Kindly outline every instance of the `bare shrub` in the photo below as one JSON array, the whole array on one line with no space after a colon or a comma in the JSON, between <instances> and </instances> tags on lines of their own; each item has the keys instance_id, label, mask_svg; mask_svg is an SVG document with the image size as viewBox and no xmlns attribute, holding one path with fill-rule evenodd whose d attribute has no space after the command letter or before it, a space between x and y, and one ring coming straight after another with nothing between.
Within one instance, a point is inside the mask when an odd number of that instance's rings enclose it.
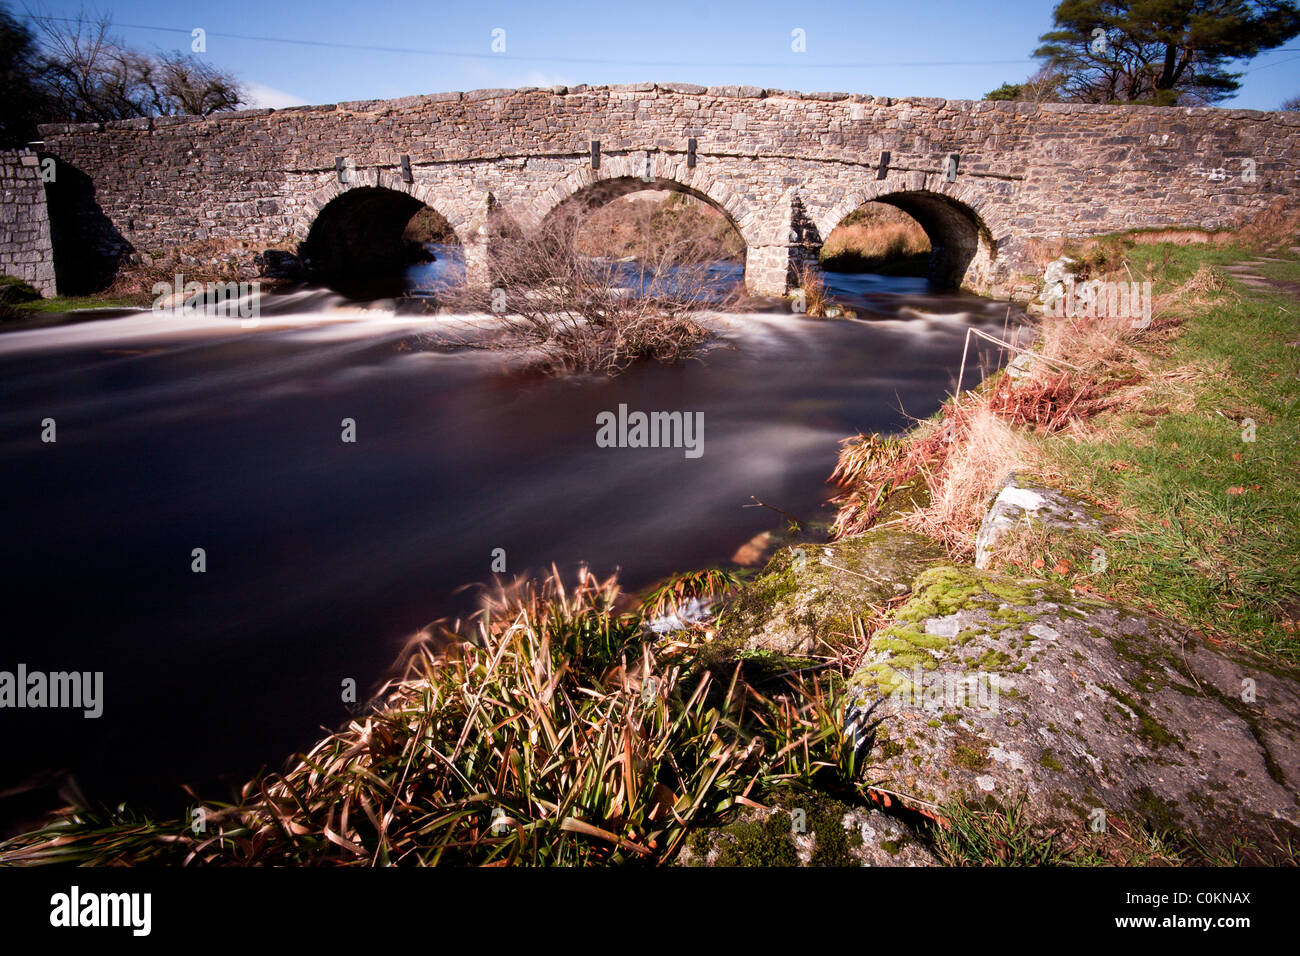
<instances>
[{"instance_id":1,"label":"bare shrub","mask_svg":"<svg viewBox=\"0 0 1300 956\"><path fill-rule=\"evenodd\" d=\"M592 373L615 375L641 359L671 363L688 356L713 333L696 318L703 312L729 307L735 296L719 288L710 261L693 252L687 240L661 243L655 258L632 263L616 263L579 254L574 241L581 224L581 210L561 212L530 234L499 229L492 242L492 286L488 289L464 288L448 304L500 315L504 334L494 342L499 347L532 349L539 355L534 367L551 374Z\"/></svg>"},{"instance_id":2,"label":"bare shrub","mask_svg":"<svg viewBox=\"0 0 1300 956\"><path fill-rule=\"evenodd\" d=\"M100 122L139 117L181 115L205 115L234 110L247 102L247 91L231 73L212 66L205 58L178 52L152 54L130 49L114 34L111 15L83 11L72 17L59 17L41 12L30 15L42 48L36 79L44 97L43 118L47 121Z\"/></svg>"}]
</instances>

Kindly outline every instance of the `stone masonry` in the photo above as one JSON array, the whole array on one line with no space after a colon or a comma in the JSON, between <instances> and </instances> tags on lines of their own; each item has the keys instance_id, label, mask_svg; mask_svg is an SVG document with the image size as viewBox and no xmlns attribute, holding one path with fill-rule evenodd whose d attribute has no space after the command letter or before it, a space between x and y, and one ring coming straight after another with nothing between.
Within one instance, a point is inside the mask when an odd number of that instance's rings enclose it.
<instances>
[{"instance_id":1,"label":"stone masonry","mask_svg":"<svg viewBox=\"0 0 1300 956\"><path fill-rule=\"evenodd\" d=\"M46 297L55 293L55 276L50 224L37 154L28 150L0 151L0 192L4 196L0 208L0 274L22 279Z\"/></svg>"},{"instance_id":2,"label":"stone masonry","mask_svg":"<svg viewBox=\"0 0 1300 956\"><path fill-rule=\"evenodd\" d=\"M489 218L501 215L528 229L566 203L603 201L643 188L673 189L695 195L724 210L747 243L746 282L754 293L784 293L798 263L812 257L838 221L867 200L887 201L914 216L932 237L935 276L986 294L1005 297L1031 273L1030 241L1087 236L1142 227L1229 228L1240 225L1300 185L1300 114L1228 110L899 99L843 94L647 83L621 86L477 91L226 114L42 127L43 149L59 161L58 191L67 179L84 185L61 204L80 231L80 255L112 258L211 237L270 244L297 241L323 251L340 226L392 232L423 202L446 217L466 250L470 282L485 282ZM328 206L330 230L312 227Z\"/></svg>"}]
</instances>

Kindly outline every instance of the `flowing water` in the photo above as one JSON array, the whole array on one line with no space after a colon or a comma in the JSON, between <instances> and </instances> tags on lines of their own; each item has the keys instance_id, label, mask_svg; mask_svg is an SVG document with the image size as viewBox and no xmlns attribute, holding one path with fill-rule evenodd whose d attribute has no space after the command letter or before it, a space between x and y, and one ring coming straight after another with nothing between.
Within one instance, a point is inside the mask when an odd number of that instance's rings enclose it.
<instances>
[{"instance_id":1,"label":"flowing water","mask_svg":"<svg viewBox=\"0 0 1300 956\"><path fill-rule=\"evenodd\" d=\"M721 336L696 360L673 367L638 367L617 379L537 380L502 375L500 353L432 347L439 336L465 334L463 320L360 306L319 288L268 298L258 328L243 329L237 319L192 319L149 312L0 334L0 470L4 500L0 571L4 591L0 670L104 672L103 716L86 720L79 711L1 710L5 741L0 792L66 770L94 801L143 803L173 814L185 813L184 782L215 800L264 764L279 770L285 759L346 719L341 682L354 679L361 695L383 679L406 639L433 618L470 610L473 597L459 586L489 579L494 549L505 549L508 575L557 566L569 576L581 561L638 589L673 571L726 563L737 548L781 519L751 504L751 495L811 522L828 519L826 483L841 438L865 430L893 430L933 412L956 378L968 325L1001 332L1006 304L929 290L923 280L842 275L834 289L864 317L857 321L819 321L783 312L729 316L719 322ZM692 458L681 448L601 448L595 440L598 413L634 410L703 412L703 455ZM457 268L449 254L412 275L426 289ZM41 442L42 421L56 421L57 442ZM965 380L978 376L980 353L972 346ZM195 548L206 551L206 572L191 571ZM344 418L355 421L355 443L341 441Z\"/></svg>"}]
</instances>

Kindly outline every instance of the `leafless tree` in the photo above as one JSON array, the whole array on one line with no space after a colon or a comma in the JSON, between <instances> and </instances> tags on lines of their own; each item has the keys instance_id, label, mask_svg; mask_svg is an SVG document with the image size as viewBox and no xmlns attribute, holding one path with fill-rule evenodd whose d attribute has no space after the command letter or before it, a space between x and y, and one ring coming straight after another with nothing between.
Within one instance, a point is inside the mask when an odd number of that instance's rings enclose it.
<instances>
[{"instance_id":1,"label":"leafless tree","mask_svg":"<svg viewBox=\"0 0 1300 956\"><path fill-rule=\"evenodd\" d=\"M42 12L27 12L37 34L41 51L38 67L39 81L47 96L51 121L98 122L149 116L189 114L202 115L236 108L244 102L244 93L234 76L192 55L178 52L151 54L129 49L113 33L110 15L89 13L84 9L75 16L65 18Z\"/></svg>"}]
</instances>

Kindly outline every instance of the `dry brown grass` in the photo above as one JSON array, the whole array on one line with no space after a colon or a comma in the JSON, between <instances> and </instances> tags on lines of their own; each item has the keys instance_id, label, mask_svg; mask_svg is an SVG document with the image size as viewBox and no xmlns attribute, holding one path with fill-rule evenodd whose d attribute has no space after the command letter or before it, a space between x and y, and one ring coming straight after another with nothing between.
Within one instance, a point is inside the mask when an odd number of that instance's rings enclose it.
<instances>
[{"instance_id":1,"label":"dry brown grass","mask_svg":"<svg viewBox=\"0 0 1300 956\"><path fill-rule=\"evenodd\" d=\"M1187 307L1199 307L1209 303L1211 297L1230 289L1224 276L1216 269L1203 265L1189 280L1177 288L1154 295L1150 325L1137 329L1129 316L1071 316L1043 319L1036 353L1045 359L1068 363L1094 377L1130 369L1144 375L1150 367L1152 350L1177 333ZM1103 281L1126 282L1131 278L1126 272L1112 272L1100 277Z\"/></svg>"},{"instance_id":2,"label":"dry brown grass","mask_svg":"<svg viewBox=\"0 0 1300 956\"><path fill-rule=\"evenodd\" d=\"M904 524L943 542L953 555L964 557L973 552L973 539L989 502L1009 472L1023 470L1030 460L1028 446L1015 429L982 401L974 401L953 435L951 448L935 470L925 473L930 492L930 504L907 515Z\"/></svg>"},{"instance_id":3,"label":"dry brown grass","mask_svg":"<svg viewBox=\"0 0 1300 956\"><path fill-rule=\"evenodd\" d=\"M1289 197L1279 197L1276 201L1236 233L1237 239L1244 244L1267 250L1285 246L1293 246L1300 242L1300 211Z\"/></svg>"},{"instance_id":4,"label":"dry brown grass","mask_svg":"<svg viewBox=\"0 0 1300 956\"><path fill-rule=\"evenodd\" d=\"M924 230L914 221L902 222L857 223L849 225L842 225L834 229L823 245L822 255L824 259L837 258L847 253L856 255L863 259L875 259L880 260L922 254L930 252L930 242Z\"/></svg>"},{"instance_id":5,"label":"dry brown grass","mask_svg":"<svg viewBox=\"0 0 1300 956\"><path fill-rule=\"evenodd\" d=\"M825 317L829 296L823 273L818 267L806 263L796 267L796 282L798 290L803 296L803 312L810 317Z\"/></svg>"},{"instance_id":6,"label":"dry brown grass","mask_svg":"<svg viewBox=\"0 0 1300 956\"><path fill-rule=\"evenodd\" d=\"M871 528L901 498L900 492L925 484L929 500L913 507L900 520L942 542L957 557L969 556L974 536L989 500L1009 471L1043 474L1031 451L1030 434L1063 433L1077 439L1099 436L1093 419L1115 407L1180 407L1193 399L1191 384L1206 374L1206 369L1157 368L1164 341L1176 334L1182 320L1173 303L1183 309L1227 288L1223 275L1204 267L1180 287L1155 298L1150 325L1135 329L1131 316L1044 317L1034 360L1023 377L1000 376L981 388L946 402L938 421L922 423L902 440L863 434L845 442L832 479L844 490L834 501L840 507L831 531L835 539L859 533ZM1128 277L1111 274L1115 282Z\"/></svg>"},{"instance_id":7,"label":"dry brown grass","mask_svg":"<svg viewBox=\"0 0 1300 956\"><path fill-rule=\"evenodd\" d=\"M832 479L847 490L834 500L840 507L832 527L833 539L864 532L877 522L896 495L923 480L929 492L928 499L899 518L907 526L940 540L956 555L964 555L972 549L972 538L988 500L1009 471L1023 468L1028 460L1027 444L1008 420L993 409L989 395L970 392L945 405L940 422L922 422L905 440L889 439L863 434L845 442Z\"/></svg>"}]
</instances>

